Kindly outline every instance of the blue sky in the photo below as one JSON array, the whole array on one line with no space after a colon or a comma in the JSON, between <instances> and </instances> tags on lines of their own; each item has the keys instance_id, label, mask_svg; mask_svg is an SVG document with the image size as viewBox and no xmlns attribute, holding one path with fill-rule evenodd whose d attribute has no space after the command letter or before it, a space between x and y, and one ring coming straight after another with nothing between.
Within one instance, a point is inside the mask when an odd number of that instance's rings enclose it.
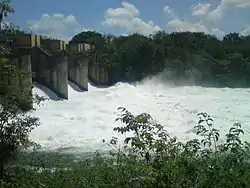
<instances>
[{"instance_id":1,"label":"blue sky","mask_svg":"<svg viewBox=\"0 0 250 188\"><path fill-rule=\"evenodd\" d=\"M111 0L101 0L97 1L83 0L73 0L69 1L63 0L13 0L12 5L16 11L14 15L10 16L8 20L20 26L24 29L32 31L39 34L46 35L63 39L68 40L74 35L84 30L95 30L108 33L119 34L128 34L136 32L146 35L162 30L169 32L176 31L201 31L219 36L220 37L229 32L239 32L243 35L250 34L250 0L209 0L205 1L193 0L184 1L176 0L158 0L154 1L150 0L131 0L127 1Z\"/></svg>"}]
</instances>

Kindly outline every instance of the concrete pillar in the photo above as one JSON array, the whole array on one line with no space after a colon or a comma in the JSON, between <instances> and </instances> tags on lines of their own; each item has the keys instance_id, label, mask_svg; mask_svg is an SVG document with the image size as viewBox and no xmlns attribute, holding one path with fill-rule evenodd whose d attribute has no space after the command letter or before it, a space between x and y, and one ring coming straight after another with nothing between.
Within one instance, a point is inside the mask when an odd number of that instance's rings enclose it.
<instances>
[{"instance_id":1,"label":"concrete pillar","mask_svg":"<svg viewBox=\"0 0 250 188\"><path fill-rule=\"evenodd\" d=\"M100 67L100 81L101 83L105 83L105 72L103 71L105 71L103 67Z\"/></svg>"},{"instance_id":2,"label":"concrete pillar","mask_svg":"<svg viewBox=\"0 0 250 188\"><path fill-rule=\"evenodd\" d=\"M95 69L93 65L91 65L91 73L92 71L91 75L91 79L94 81L96 81L95 78L96 80L95 73Z\"/></svg>"},{"instance_id":3,"label":"concrete pillar","mask_svg":"<svg viewBox=\"0 0 250 188\"><path fill-rule=\"evenodd\" d=\"M44 78L43 76L44 82L40 82L40 83L46 85L44 86L49 86L51 82L52 78L52 70L44 70L43 72Z\"/></svg>"},{"instance_id":4,"label":"concrete pillar","mask_svg":"<svg viewBox=\"0 0 250 188\"><path fill-rule=\"evenodd\" d=\"M99 65L100 65L99 62L96 66L96 81L98 85L100 82L100 69Z\"/></svg>"},{"instance_id":5,"label":"concrete pillar","mask_svg":"<svg viewBox=\"0 0 250 188\"><path fill-rule=\"evenodd\" d=\"M56 68L52 68L54 69L50 70L50 79L48 83L47 83L50 88L56 93L59 95L61 94L57 91L56 86L57 88L57 72Z\"/></svg>"},{"instance_id":6,"label":"concrete pillar","mask_svg":"<svg viewBox=\"0 0 250 188\"><path fill-rule=\"evenodd\" d=\"M77 84L80 88L81 86L80 85L81 79L80 81L80 76L81 62L76 61L75 63L74 72L74 80L75 84Z\"/></svg>"},{"instance_id":7,"label":"concrete pillar","mask_svg":"<svg viewBox=\"0 0 250 188\"><path fill-rule=\"evenodd\" d=\"M67 60L68 60L66 56L60 56L56 61L56 72L55 77L56 75L56 80L55 89L58 94L61 98L68 99L68 64Z\"/></svg>"},{"instance_id":8,"label":"concrete pillar","mask_svg":"<svg viewBox=\"0 0 250 188\"><path fill-rule=\"evenodd\" d=\"M44 85L49 84L48 80L44 78L46 78L45 73L46 69L47 70L45 65L49 63L49 59L46 55L42 54L35 54L37 55L34 59L35 62L32 62L32 64L36 64L35 75L36 73L36 78L35 80L39 83L44 84L46 84Z\"/></svg>"},{"instance_id":9,"label":"concrete pillar","mask_svg":"<svg viewBox=\"0 0 250 188\"><path fill-rule=\"evenodd\" d=\"M93 83L98 85L101 84L108 84L108 73L105 68L101 63L95 61L91 63L89 67L89 77Z\"/></svg>"},{"instance_id":10,"label":"concrete pillar","mask_svg":"<svg viewBox=\"0 0 250 188\"><path fill-rule=\"evenodd\" d=\"M32 87L33 89L32 76L31 59L31 55L24 55L23 57L22 55L19 65L20 70L23 71L23 75L21 75L20 82L20 95L22 103L22 105L21 103L23 109L30 109L33 107L32 96Z\"/></svg>"},{"instance_id":11,"label":"concrete pillar","mask_svg":"<svg viewBox=\"0 0 250 188\"><path fill-rule=\"evenodd\" d=\"M68 79L73 82L74 82L75 78L75 68L76 70L75 63L75 58L73 56L69 56L68 59Z\"/></svg>"},{"instance_id":12,"label":"concrete pillar","mask_svg":"<svg viewBox=\"0 0 250 188\"><path fill-rule=\"evenodd\" d=\"M57 94L60 98L68 99L68 66L67 57L63 55L65 54L60 53L56 54L50 54L43 50L37 49L37 50L33 52L33 60L32 64L35 68L34 67L36 77L35 80L39 83L47 87Z\"/></svg>"},{"instance_id":13,"label":"concrete pillar","mask_svg":"<svg viewBox=\"0 0 250 188\"><path fill-rule=\"evenodd\" d=\"M31 56L29 55L21 55L18 57L10 59L10 64L14 65L16 70L17 71L13 71L8 74L4 75L1 75L2 79L3 79L1 84L2 84L0 88L2 94L10 94L14 93L19 103L20 107L24 110L28 110L32 108L33 107L32 102L32 82L31 61Z\"/></svg>"},{"instance_id":14,"label":"concrete pillar","mask_svg":"<svg viewBox=\"0 0 250 188\"><path fill-rule=\"evenodd\" d=\"M94 64L92 65L93 71L93 77L92 77L94 82L97 82L97 73L96 64Z\"/></svg>"},{"instance_id":15,"label":"concrete pillar","mask_svg":"<svg viewBox=\"0 0 250 188\"><path fill-rule=\"evenodd\" d=\"M88 90L88 59L87 57L79 56L81 57L77 56L79 57L71 57L68 64L69 66L69 80L76 84L80 89L84 90Z\"/></svg>"},{"instance_id":16,"label":"concrete pillar","mask_svg":"<svg viewBox=\"0 0 250 188\"><path fill-rule=\"evenodd\" d=\"M109 81L108 72L105 72L105 81L108 85Z\"/></svg>"},{"instance_id":17,"label":"concrete pillar","mask_svg":"<svg viewBox=\"0 0 250 188\"><path fill-rule=\"evenodd\" d=\"M88 58L81 58L80 62L79 71L79 84L80 88L84 90L88 90Z\"/></svg>"}]
</instances>

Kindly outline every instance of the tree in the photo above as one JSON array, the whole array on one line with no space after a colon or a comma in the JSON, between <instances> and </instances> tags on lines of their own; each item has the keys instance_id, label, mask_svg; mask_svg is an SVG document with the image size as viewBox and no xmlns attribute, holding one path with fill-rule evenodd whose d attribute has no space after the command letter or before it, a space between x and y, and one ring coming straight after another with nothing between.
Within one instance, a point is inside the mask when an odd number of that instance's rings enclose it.
<instances>
[{"instance_id":1,"label":"tree","mask_svg":"<svg viewBox=\"0 0 250 188\"><path fill-rule=\"evenodd\" d=\"M196 84L206 85L208 82L210 86L237 87L245 87L250 86L250 69L250 53L249 48L250 36L240 36L239 33L230 33L224 36L223 40L219 40L216 36L211 35L200 32L180 32L166 33L162 31L148 37L136 33L128 36L113 36L92 31L89 31L78 34L72 38L72 43L83 42L88 42L96 46L96 52L100 58L99 62L105 66L109 74L109 78L113 83L119 81L137 81L151 75L167 69L173 73L171 77L172 81L179 80L185 80L190 78L190 72L197 72L191 75Z\"/></svg>"},{"instance_id":2,"label":"tree","mask_svg":"<svg viewBox=\"0 0 250 188\"><path fill-rule=\"evenodd\" d=\"M121 166L125 166L126 160L121 161L121 157L133 161L134 166L129 163L128 168L137 169L145 174L139 174L135 179L141 185L137 187L228 187L246 187L249 183L249 169L250 143L241 140L240 136L244 133L239 122L233 125L225 136L224 143L220 139L220 133L215 127L213 119L206 113L201 113L197 114L198 122L195 126L197 137L186 142L179 141L177 137L173 137L165 130L163 126L153 120L150 114L144 113L138 115L134 115L125 108L120 107L121 115L115 120L122 123L122 125L113 129L116 132L125 136L123 142L118 142L118 138L114 137L110 140L110 146L115 146L112 148L118 148L117 153L113 152ZM138 164L143 164L141 169Z\"/></svg>"},{"instance_id":3,"label":"tree","mask_svg":"<svg viewBox=\"0 0 250 188\"><path fill-rule=\"evenodd\" d=\"M74 36L69 43L88 43L92 45L94 45L97 50L98 51L102 51L105 45L105 41L104 37L100 33L93 31L84 31L86 32L82 32Z\"/></svg>"},{"instance_id":4,"label":"tree","mask_svg":"<svg viewBox=\"0 0 250 188\"><path fill-rule=\"evenodd\" d=\"M1 103L0 112L0 180L4 175L4 167L8 162L16 153L22 149L25 149L32 146L38 146L29 139L29 134L33 129L39 125L39 120L37 117L33 117L22 111L20 113L19 105L15 95L9 95L0 98L0 105Z\"/></svg>"},{"instance_id":5,"label":"tree","mask_svg":"<svg viewBox=\"0 0 250 188\"><path fill-rule=\"evenodd\" d=\"M10 14L14 13L14 9L10 6L11 0L1 0L0 3L0 31L2 31L2 25L4 18L8 16L8 14Z\"/></svg>"},{"instance_id":6,"label":"tree","mask_svg":"<svg viewBox=\"0 0 250 188\"><path fill-rule=\"evenodd\" d=\"M35 127L39 125L38 118L27 115L25 112L20 110L21 102L19 98L20 93L16 93L15 91L10 91L12 92L7 92L0 95L0 179L2 179L4 175L4 167L8 162L11 157L21 149L24 149L35 144L29 139L29 134ZM12 56L9 44L9 36L13 36L13 30L10 28L5 29L6 33L6 37L2 37L3 40L1 44L2 52L0 55L0 87L1 91L5 89L3 88L8 85L7 81L17 76L19 80L24 73L14 65L10 63L8 57ZM8 12L15 12L9 5L10 1L2 1L0 5L2 8L2 14ZM25 85L23 89L26 89L26 85Z\"/></svg>"}]
</instances>

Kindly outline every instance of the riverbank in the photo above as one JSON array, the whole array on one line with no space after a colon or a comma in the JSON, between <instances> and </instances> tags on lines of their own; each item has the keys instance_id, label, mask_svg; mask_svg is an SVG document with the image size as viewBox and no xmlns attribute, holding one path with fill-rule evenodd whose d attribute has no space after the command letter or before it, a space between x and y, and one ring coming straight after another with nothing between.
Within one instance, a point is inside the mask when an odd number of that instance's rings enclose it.
<instances>
[{"instance_id":1,"label":"riverbank","mask_svg":"<svg viewBox=\"0 0 250 188\"><path fill-rule=\"evenodd\" d=\"M141 114L134 116L124 108L120 108L123 113L119 120L125 125L113 129L120 134L131 133L131 136L126 136L123 142L125 147L120 147L121 143L114 137L108 142L104 140L103 143L108 145L113 150L108 153L86 153L82 155L71 153L40 151L25 153L19 153L16 160L10 162L6 169L6 179L1 182L0 186L6 188L11 188L46 187L51 188L86 187L107 188L112 187L131 188L144 187L148 188L163 187L183 188L196 187L206 188L215 187L248 187L250 184L250 143L241 140L241 135L244 133L239 123L234 124L224 138L225 142L221 143L218 142L220 135L219 130L213 128L213 121L208 114L204 113L199 114L200 120L195 128L201 139L193 139L186 142L181 142L175 137L169 136L164 127L154 122L149 114Z\"/></svg>"}]
</instances>

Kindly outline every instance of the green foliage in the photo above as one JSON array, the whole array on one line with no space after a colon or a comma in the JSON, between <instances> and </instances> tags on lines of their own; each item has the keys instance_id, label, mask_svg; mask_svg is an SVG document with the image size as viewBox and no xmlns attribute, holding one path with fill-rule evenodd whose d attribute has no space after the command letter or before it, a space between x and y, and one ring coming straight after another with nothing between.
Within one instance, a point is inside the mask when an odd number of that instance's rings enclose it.
<instances>
[{"instance_id":1,"label":"green foliage","mask_svg":"<svg viewBox=\"0 0 250 188\"><path fill-rule=\"evenodd\" d=\"M123 112L122 117L118 119L125 124L125 126L113 128L114 130L119 132L122 134L132 131L133 136L124 139L125 147L132 147L132 153L137 156L141 156L142 152L146 153L152 153L152 157L150 157L150 166L153 168L151 174L147 174L146 179L156 180L153 184L148 187L238 187L236 186L244 187L248 185L249 179L244 177L249 177L250 174L248 170L250 166L249 162L250 152L248 142L242 142L239 135L244 133L240 124L234 124L226 136L226 142L221 144L218 143L220 135L218 130L213 127L213 119L206 113L197 114L199 118L198 125L194 127L197 129L197 135L202 136L202 140L194 139L184 143L178 142L176 138L170 137L166 132L163 127L154 122L149 114L141 114L137 116L134 116L124 108L120 108ZM148 156L144 154L146 161L149 161Z\"/></svg>"},{"instance_id":2,"label":"green foliage","mask_svg":"<svg viewBox=\"0 0 250 188\"><path fill-rule=\"evenodd\" d=\"M102 141L113 149L108 156L97 153L94 157L80 160L68 164L70 159L66 162L60 163L58 158L52 163L49 158L45 161L39 159L35 161L30 160L30 165L15 164L11 166L9 162L15 155L32 146L37 147L29 138L29 134L39 123L38 118L30 116L19 110L20 100L16 100L18 95L13 92L0 99L0 187L8 188L15 187L23 188L32 187L50 188L57 187L128 187L160 188L165 187L195 187L199 188L226 187L248 187L250 183L250 143L240 140L240 135L244 133L240 124L233 124L225 138L225 143L221 142L219 131L214 127L212 118L206 113L198 113L198 124L196 128L198 138L185 142L181 142L175 137L169 135L162 125L156 123L150 115L146 113L134 115L124 108L119 108L122 112L122 116L116 119L124 125L113 129L117 132L126 136L121 147L117 137L112 138L110 142ZM148 37L137 34L117 37L110 35L105 35L92 31L87 31L74 36L70 43L80 43L87 42L95 45L98 58L104 65L109 72L110 82L125 80L139 80L145 77L167 69L171 71L171 79L185 79L191 76L200 84L210 82L227 86L250 86L249 36L241 36L237 33L227 34L222 41L213 36L202 33L181 32L168 34L162 31ZM12 64L8 58L11 53L10 47L15 33L20 31L12 26L1 31L0 60L0 87L5 84L6 78L16 75L25 77L25 73ZM4 0L0 2L1 20L14 11L8 4L12 1ZM45 99L37 97L38 102ZM196 76L195 71L202 76Z\"/></svg>"},{"instance_id":3,"label":"green foliage","mask_svg":"<svg viewBox=\"0 0 250 188\"><path fill-rule=\"evenodd\" d=\"M27 115L27 113L19 109L26 103L27 98L24 99L22 95L25 91L16 92L16 90L13 90L0 96L0 180L4 175L4 167L13 156L21 150L25 149L32 146L38 146L29 139L29 134L35 127L39 125L38 118ZM15 79L12 75L19 75L18 79L27 76L27 73L17 69L16 67L8 63L8 62L1 62L0 67L1 79L0 86L6 85L6 82L2 83L6 78L10 78ZM36 100L29 98L34 101L38 103L45 99L41 98L36 98ZM23 88L19 88L26 90L27 85L23 85ZM2 90L6 88L1 87Z\"/></svg>"},{"instance_id":4,"label":"green foliage","mask_svg":"<svg viewBox=\"0 0 250 188\"><path fill-rule=\"evenodd\" d=\"M168 135L164 127L154 121L150 115L145 113L137 115L134 115L124 108L118 108L122 112L121 116L116 120L123 124L113 130L125 136L123 143L119 143L117 138L112 138L110 142L102 141L111 147L110 155L102 155L97 152L92 158L86 158L73 162L73 159L67 159L59 164L55 161L49 164L49 166L44 166L45 161L41 161L41 164L35 161L35 167L26 167L22 166L10 167L8 170L9 179L1 182L1 187L50 187L48 188L58 187L122 187L126 188L135 187L153 188L158 187L174 187L172 188L185 187L209 188L216 187L248 187L250 180L249 164L250 150L250 143L241 141L240 135L244 133L239 123L235 124L230 128L229 132L225 137L225 142L220 142L220 135L218 130L214 128L213 119L206 113L202 113L198 114L198 123L195 127L197 131L197 138L186 142L181 142L175 137ZM68 164L69 160L73 163ZM53 163L55 168L52 169Z\"/></svg>"},{"instance_id":5,"label":"green foliage","mask_svg":"<svg viewBox=\"0 0 250 188\"><path fill-rule=\"evenodd\" d=\"M92 45L96 45L95 46L98 50L98 51L104 47L105 41L104 37L99 33L94 31L87 31L85 32L79 33L78 35L74 36L70 42L68 43L88 43Z\"/></svg>"},{"instance_id":6,"label":"green foliage","mask_svg":"<svg viewBox=\"0 0 250 188\"><path fill-rule=\"evenodd\" d=\"M26 93L31 91L31 85L26 85L29 83L20 82L20 80L24 80L31 74L26 71L19 69L16 64L11 62L11 44L13 40L14 35L16 34L17 28L10 24L6 26L3 30L0 28L1 33L0 40L1 38L0 52L1 50L0 57L0 108L0 181L4 178L5 173L4 168L12 157L21 150L26 149L32 146L38 146L29 139L29 134L35 127L39 125L38 118L27 115L26 113L20 110L20 108L24 103L24 101L27 101L27 96L30 96L30 100L32 100L30 92L28 95ZM5 17L10 13L14 13L13 8L9 5L11 1L7 0L2 0L4 1L0 1L0 22L2 23L4 17Z\"/></svg>"},{"instance_id":7,"label":"green foliage","mask_svg":"<svg viewBox=\"0 0 250 188\"><path fill-rule=\"evenodd\" d=\"M2 39L3 32L2 31L2 25L4 18L6 18L9 14L13 14L14 13L14 9L10 6L10 3L13 1L9 0L0 0L0 33L1 37L0 35L1 39ZM2 40L0 41L2 42Z\"/></svg>"},{"instance_id":8,"label":"green foliage","mask_svg":"<svg viewBox=\"0 0 250 188\"><path fill-rule=\"evenodd\" d=\"M11 14L14 13L14 9L10 6L11 0L1 0L0 3L0 23L2 23L3 19L9 15L7 14ZM0 29L1 31L1 26Z\"/></svg>"},{"instance_id":9,"label":"green foliage","mask_svg":"<svg viewBox=\"0 0 250 188\"><path fill-rule=\"evenodd\" d=\"M24 112L20 112L19 108L19 104L18 104L16 99L15 96L9 95L8 96L2 97L0 103L1 103L0 114L0 147L1 153L0 155L1 163L5 163L9 158L10 154L11 155L19 149L26 149L32 143L29 139L29 135L30 131L34 129L35 127L39 125L38 118L29 116Z\"/></svg>"},{"instance_id":10,"label":"green foliage","mask_svg":"<svg viewBox=\"0 0 250 188\"><path fill-rule=\"evenodd\" d=\"M70 43L84 42L88 42L95 45L97 54L101 57L98 61L103 63L109 73L109 81L112 83L118 81L136 81L156 73L161 72L165 69L171 70L171 75L170 79L178 84L183 80L193 79L193 84L234 87L246 87L250 85L250 59L249 55L250 53L248 45L250 41L250 36L241 36L237 33L232 33L225 35L223 39L219 40L214 36L198 32L194 33L190 32L176 32L169 34L162 31L148 37L137 34L132 34L128 36L121 36L103 35L96 32L89 31L83 32L73 37Z\"/></svg>"},{"instance_id":11,"label":"green foliage","mask_svg":"<svg viewBox=\"0 0 250 188\"><path fill-rule=\"evenodd\" d=\"M14 10L10 5L12 1L10 0L1 0L0 3L0 8L3 13L5 11L10 14L14 13ZM8 15L2 15L6 17Z\"/></svg>"},{"instance_id":12,"label":"green foliage","mask_svg":"<svg viewBox=\"0 0 250 188\"><path fill-rule=\"evenodd\" d=\"M23 104L21 100L19 95L17 98L17 95L13 93L8 93L0 97L0 180L5 176L4 170L4 166L8 164L9 160L13 157L19 152L25 149L32 147L37 147L38 145L31 141L29 137L29 133L36 127L39 125L39 120L37 117L33 117L29 115L25 112L19 109ZM36 98L38 99L33 101L39 103L43 99Z\"/></svg>"},{"instance_id":13,"label":"green foliage","mask_svg":"<svg viewBox=\"0 0 250 188\"><path fill-rule=\"evenodd\" d=\"M0 51L0 95L15 95L20 107L25 110L30 109L31 105L31 91L32 85L31 81L32 73L25 70L19 67L19 65L17 57L13 57L12 50L12 45L15 39L16 34L21 32L18 27L13 24L7 23L9 24L4 24L4 28L1 28L1 33L0 40L1 38ZM0 2L0 8L2 12L14 13L14 11L10 4L11 1L5 0Z\"/></svg>"}]
</instances>

